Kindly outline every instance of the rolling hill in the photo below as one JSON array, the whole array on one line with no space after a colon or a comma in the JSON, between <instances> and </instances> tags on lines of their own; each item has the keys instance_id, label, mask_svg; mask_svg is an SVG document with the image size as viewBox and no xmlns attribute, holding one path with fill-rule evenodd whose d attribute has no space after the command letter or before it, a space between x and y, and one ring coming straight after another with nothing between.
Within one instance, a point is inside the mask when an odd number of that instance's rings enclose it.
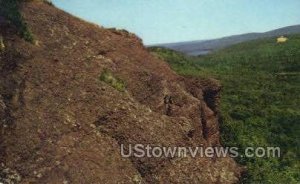
<instances>
[{"instance_id":1,"label":"rolling hill","mask_svg":"<svg viewBox=\"0 0 300 184\"><path fill-rule=\"evenodd\" d=\"M235 44L253 40L258 39L287 35L293 34L300 33L300 25L293 25L295 26L290 26L270 31L263 33L252 33L237 35L210 40L196 41L187 42L173 43L165 44L151 45L153 46L157 46L167 48L181 52L185 53L186 54L195 56L200 55L204 55L210 53L219 49L227 47Z\"/></svg>"}]
</instances>

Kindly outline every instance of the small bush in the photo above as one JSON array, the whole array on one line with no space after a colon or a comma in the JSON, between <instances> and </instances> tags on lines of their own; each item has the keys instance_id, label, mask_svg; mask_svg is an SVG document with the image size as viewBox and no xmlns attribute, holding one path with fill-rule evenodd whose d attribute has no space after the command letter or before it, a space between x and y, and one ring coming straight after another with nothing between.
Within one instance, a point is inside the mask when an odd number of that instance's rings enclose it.
<instances>
[{"instance_id":1,"label":"small bush","mask_svg":"<svg viewBox=\"0 0 300 184\"><path fill-rule=\"evenodd\" d=\"M102 72L100 76L100 80L110 85L114 88L118 90L119 91L124 92L126 88L125 82L118 78L115 78L112 73L112 72L106 69L105 68L103 72Z\"/></svg>"},{"instance_id":2,"label":"small bush","mask_svg":"<svg viewBox=\"0 0 300 184\"><path fill-rule=\"evenodd\" d=\"M51 6L54 6L53 2L50 0L44 0L42 1Z\"/></svg>"},{"instance_id":3,"label":"small bush","mask_svg":"<svg viewBox=\"0 0 300 184\"><path fill-rule=\"evenodd\" d=\"M33 43L34 39L32 34L22 16L19 10L19 7L22 0L0 0L0 16L1 16L5 18L9 21L11 22L11 24L15 26L17 30L19 35L27 41Z\"/></svg>"},{"instance_id":4,"label":"small bush","mask_svg":"<svg viewBox=\"0 0 300 184\"><path fill-rule=\"evenodd\" d=\"M0 35L0 52L4 50L5 49L5 45L3 39L2 35L1 37Z\"/></svg>"}]
</instances>

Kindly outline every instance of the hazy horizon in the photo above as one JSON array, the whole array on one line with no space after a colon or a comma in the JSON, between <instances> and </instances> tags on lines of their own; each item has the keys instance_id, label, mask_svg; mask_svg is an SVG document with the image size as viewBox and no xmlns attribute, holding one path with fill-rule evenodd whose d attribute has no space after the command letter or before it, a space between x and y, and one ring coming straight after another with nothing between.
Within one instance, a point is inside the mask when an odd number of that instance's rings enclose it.
<instances>
[{"instance_id":1,"label":"hazy horizon","mask_svg":"<svg viewBox=\"0 0 300 184\"><path fill-rule=\"evenodd\" d=\"M175 44L177 43L194 42L205 41L218 40L224 38L230 37L232 36L236 36L248 34L252 34L259 33L257 34L265 33L271 31L272 31L283 28L295 26L300 26L300 24L295 24L297 25L290 25L282 27L274 28L274 29L261 32L249 32L236 34L230 35L225 35L221 37L211 38L210 38L203 40L190 40L175 42L164 43L160 43L148 44L149 46L154 45L152 46L159 45Z\"/></svg>"},{"instance_id":2,"label":"hazy horizon","mask_svg":"<svg viewBox=\"0 0 300 184\"><path fill-rule=\"evenodd\" d=\"M275 0L254 0L250 1L236 0L235 2L222 0L211 1L207 0L188 0L184 1L178 0L154 0L150 1L142 0L112 0L108 1L100 0L88 0L84 1L74 0L71 2L59 0L53 0L53 3L58 7L76 16L108 28L113 27L120 29L125 29L138 35L148 45L164 43L170 43L212 39L247 33L258 32L264 32L288 26L296 25L300 24L300 14L299 10L300 5L300 1L296 0L289 0L285 1Z\"/></svg>"}]
</instances>

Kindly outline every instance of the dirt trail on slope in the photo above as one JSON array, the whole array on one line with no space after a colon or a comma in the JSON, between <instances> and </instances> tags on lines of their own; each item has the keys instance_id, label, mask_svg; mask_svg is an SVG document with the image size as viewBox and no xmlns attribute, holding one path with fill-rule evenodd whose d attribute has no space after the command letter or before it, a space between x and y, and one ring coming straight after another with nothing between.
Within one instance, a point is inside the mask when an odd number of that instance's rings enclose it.
<instances>
[{"instance_id":1,"label":"dirt trail on slope","mask_svg":"<svg viewBox=\"0 0 300 184\"><path fill-rule=\"evenodd\" d=\"M155 146L219 146L218 109L220 85L215 81L181 77L174 73L167 64L149 53L139 38L128 32L103 28L83 21L45 3L31 2L23 4L22 13L37 41L34 45L26 42L15 35L16 31L6 22L1 22L1 31L6 49L0 53L0 116L1 120L0 133L0 180L18 183L156 183L236 183L242 170L231 158L223 158L121 158L119 146L133 144L149 144ZM103 71L109 69L113 75L126 83L126 92L120 92L98 78Z\"/></svg>"}]
</instances>

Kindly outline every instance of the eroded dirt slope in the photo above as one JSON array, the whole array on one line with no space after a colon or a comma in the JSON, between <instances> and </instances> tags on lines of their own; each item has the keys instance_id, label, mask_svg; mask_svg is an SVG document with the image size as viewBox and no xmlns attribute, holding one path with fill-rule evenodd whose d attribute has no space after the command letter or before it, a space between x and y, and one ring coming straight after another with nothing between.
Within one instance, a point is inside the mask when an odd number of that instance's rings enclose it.
<instances>
[{"instance_id":1,"label":"eroded dirt slope","mask_svg":"<svg viewBox=\"0 0 300 184\"><path fill-rule=\"evenodd\" d=\"M0 97L1 138L0 142L1 180L8 182L23 183L212 183L236 183L241 172L239 166L230 158L146 158L122 158L120 154L120 145L138 144L147 144L159 146L219 146L218 113L218 103L220 87L217 81L184 78L175 74L167 64L149 53L142 44L141 40L134 35L125 31L110 30L85 22L47 4L39 2L32 2L23 4L22 13L36 40L35 44L28 43L16 36L15 31L6 21L1 21L1 33L6 48L1 52ZM111 70L113 75L126 83L126 91L122 93L99 79L103 70Z\"/></svg>"}]
</instances>

